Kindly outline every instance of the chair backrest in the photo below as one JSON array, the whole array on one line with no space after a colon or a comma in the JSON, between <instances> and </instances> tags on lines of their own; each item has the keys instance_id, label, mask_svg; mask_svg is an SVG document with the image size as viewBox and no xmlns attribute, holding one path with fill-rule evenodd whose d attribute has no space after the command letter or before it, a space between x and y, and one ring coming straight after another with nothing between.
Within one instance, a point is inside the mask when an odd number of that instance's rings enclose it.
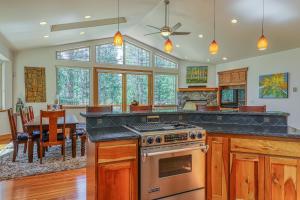
<instances>
[{"instance_id":1,"label":"chair backrest","mask_svg":"<svg viewBox=\"0 0 300 200\"><path fill-rule=\"evenodd\" d=\"M266 105L262 106L240 106L239 109L240 112L266 112Z\"/></svg>"},{"instance_id":2,"label":"chair backrest","mask_svg":"<svg viewBox=\"0 0 300 200\"><path fill-rule=\"evenodd\" d=\"M47 110L57 110L57 109L61 110L62 109L62 105L48 104L47 105ZM54 109L54 107L55 107L57 106L59 107Z\"/></svg>"},{"instance_id":3,"label":"chair backrest","mask_svg":"<svg viewBox=\"0 0 300 200\"><path fill-rule=\"evenodd\" d=\"M26 109L27 108L21 108L20 111L21 122L22 124L23 132L27 132L26 125L28 122L27 114Z\"/></svg>"},{"instance_id":4,"label":"chair backrest","mask_svg":"<svg viewBox=\"0 0 300 200\"><path fill-rule=\"evenodd\" d=\"M15 116L13 112L13 109L11 108L9 109L8 110L8 115L10 126L12 138L14 140L18 139L17 138L17 129L16 125Z\"/></svg>"},{"instance_id":5,"label":"chair backrest","mask_svg":"<svg viewBox=\"0 0 300 200\"><path fill-rule=\"evenodd\" d=\"M62 128L63 134L65 137L65 110L49 111L45 111L41 110L40 113L40 133L43 133L43 119L48 119L49 123L49 127L48 131L49 135L49 139L48 143L53 143L57 142L57 137L58 131L57 133L58 127L58 119L61 120L62 120L60 124L61 127L58 128ZM42 135L44 134L40 134L40 138L42 141Z\"/></svg>"},{"instance_id":6,"label":"chair backrest","mask_svg":"<svg viewBox=\"0 0 300 200\"><path fill-rule=\"evenodd\" d=\"M32 106L29 106L28 109L29 116L29 120L33 120L34 119L34 115L33 108Z\"/></svg>"},{"instance_id":7,"label":"chair backrest","mask_svg":"<svg viewBox=\"0 0 300 200\"><path fill-rule=\"evenodd\" d=\"M107 106L89 106L86 108L86 112L112 112L113 110L113 106L111 105Z\"/></svg>"},{"instance_id":8,"label":"chair backrest","mask_svg":"<svg viewBox=\"0 0 300 200\"><path fill-rule=\"evenodd\" d=\"M206 106L204 105L196 104L197 111L220 111L220 106Z\"/></svg>"},{"instance_id":9,"label":"chair backrest","mask_svg":"<svg viewBox=\"0 0 300 200\"><path fill-rule=\"evenodd\" d=\"M152 105L130 105L130 112L145 112L152 111Z\"/></svg>"}]
</instances>

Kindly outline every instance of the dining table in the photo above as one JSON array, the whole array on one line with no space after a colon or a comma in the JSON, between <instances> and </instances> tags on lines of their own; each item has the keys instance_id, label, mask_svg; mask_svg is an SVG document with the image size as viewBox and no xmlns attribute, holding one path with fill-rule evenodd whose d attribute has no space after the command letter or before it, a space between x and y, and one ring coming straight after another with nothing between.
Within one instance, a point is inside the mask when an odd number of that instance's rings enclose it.
<instances>
[{"instance_id":1,"label":"dining table","mask_svg":"<svg viewBox=\"0 0 300 200\"><path fill-rule=\"evenodd\" d=\"M33 132L35 131L39 131L40 129L40 118L41 117L37 116L32 120L30 121L25 124L28 134L28 162L31 163L33 162L33 147L34 143L33 138ZM69 131L69 137L71 138L72 144L72 157L75 158L76 156L76 125L79 123L77 117L73 114L66 114L65 119L65 128L70 130ZM49 120L43 118L42 123L42 127L43 131L45 131L49 130ZM58 129L62 127L64 122L63 118L58 118L58 122L57 123Z\"/></svg>"}]
</instances>

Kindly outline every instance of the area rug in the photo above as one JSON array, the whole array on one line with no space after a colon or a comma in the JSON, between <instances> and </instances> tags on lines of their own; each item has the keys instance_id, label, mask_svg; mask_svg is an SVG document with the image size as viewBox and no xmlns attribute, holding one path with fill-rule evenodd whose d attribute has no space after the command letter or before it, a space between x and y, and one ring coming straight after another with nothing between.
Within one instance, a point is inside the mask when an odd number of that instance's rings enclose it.
<instances>
[{"instance_id":1,"label":"area rug","mask_svg":"<svg viewBox=\"0 0 300 200\"><path fill-rule=\"evenodd\" d=\"M13 150L13 143L8 144L5 148L0 151L0 181L12 179L27 176L49 173L67 170L77 169L86 167L86 156L80 157L80 140L77 141L77 157L72 159L71 146L71 140L66 140L66 154L65 161L63 161L61 153L61 146L56 146L50 147L43 158L43 164L40 164L37 154L36 143L34 146L34 150L33 163L28 163L28 159L27 152L25 155L23 152L23 145L19 145L19 151L16 160L16 162L12 162Z\"/></svg>"}]
</instances>

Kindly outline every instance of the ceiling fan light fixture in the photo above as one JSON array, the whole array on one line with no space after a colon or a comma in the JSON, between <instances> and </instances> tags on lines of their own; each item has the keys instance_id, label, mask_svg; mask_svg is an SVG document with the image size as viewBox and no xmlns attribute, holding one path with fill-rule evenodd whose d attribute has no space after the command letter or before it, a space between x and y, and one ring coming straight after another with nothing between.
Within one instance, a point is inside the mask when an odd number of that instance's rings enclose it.
<instances>
[{"instance_id":1,"label":"ceiling fan light fixture","mask_svg":"<svg viewBox=\"0 0 300 200\"><path fill-rule=\"evenodd\" d=\"M268 45L268 41L266 37L263 35L262 34L257 43L257 46L258 50L262 51L267 49Z\"/></svg>"},{"instance_id":2,"label":"ceiling fan light fixture","mask_svg":"<svg viewBox=\"0 0 300 200\"><path fill-rule=\"evenodd\" d=\"M209 50L210 54L214 55L218 53L219 47L216 41L214 40L213 40L209 47Z\"/></svg>"},{"instance_id":3,"label":"ceiling fan light fixture","mask_svg":"<svg viewBox=\"0 0 300 200\"><path fill-rule=\"evenodd\" d=\"M163 37L169 37L171 34L171 32L167 31L162 31L161 34Z\"/></svg>"},{"instance_id":4,"label":"ceiling fan light fixture","mask_svg":"<svg viewBox=\"0 0 300 200\"><path fill-rule=\"evenodd\" d=\"M169 39L168 38L165 42L164 47L164 51L167 53L171 53L173 50L173 44L171 40Z\"/></svg>"},{"instance_id":5,"label":"ceiling fan light fixture","mask_svg":"<svg viewBox=\"0 0 300 200\"><path fill-rule=\"evenodd\" d=\"M118 33L115 33L113 40L113 42L114 46L121 47L123 44L123 37L120 31L116 32Z\"/></svg>"}]
</instances>

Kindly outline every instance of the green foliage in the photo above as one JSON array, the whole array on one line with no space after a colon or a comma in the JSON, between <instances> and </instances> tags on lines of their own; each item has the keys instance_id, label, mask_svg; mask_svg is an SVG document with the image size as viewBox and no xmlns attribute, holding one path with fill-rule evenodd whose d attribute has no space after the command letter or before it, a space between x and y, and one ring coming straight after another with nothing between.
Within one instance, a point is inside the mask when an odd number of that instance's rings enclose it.
<instances>
[{"instance_id":1,"label":"green foliage","mask_svg":"<svg viewBox=\"0 0 300 200\"><path fill-rule=\"evenodd\" d=\"M176 75L170 75L160 74L156 74L154 78L155 83L154 94L154 101L156 105L175 105L176 103Z\"/></svg>"},{"instance_id":2,"label":"green foliage","mask_svg":"<svg viewBox=\"0 0 300 200\"><path fill-rule=\"evenodd\" d=\"M89 61L90 59L90 54L89 49L88 47L84 47L86 48L73 49L62 51L58 51L56 52L56 56L57 60L65 60L82 61Z\"/></svg>"},{"instance_id":3,"label":"green foliage","mask_svg":"<svg viewBox=\"0 0 300 200\"><path fill-rule=\"evenodd\" d=\"M177 68L177 64L176 63L169 60L160 56L155 55L155 65L156 67L169 68Z\"/></svg>"}]
</instances>

